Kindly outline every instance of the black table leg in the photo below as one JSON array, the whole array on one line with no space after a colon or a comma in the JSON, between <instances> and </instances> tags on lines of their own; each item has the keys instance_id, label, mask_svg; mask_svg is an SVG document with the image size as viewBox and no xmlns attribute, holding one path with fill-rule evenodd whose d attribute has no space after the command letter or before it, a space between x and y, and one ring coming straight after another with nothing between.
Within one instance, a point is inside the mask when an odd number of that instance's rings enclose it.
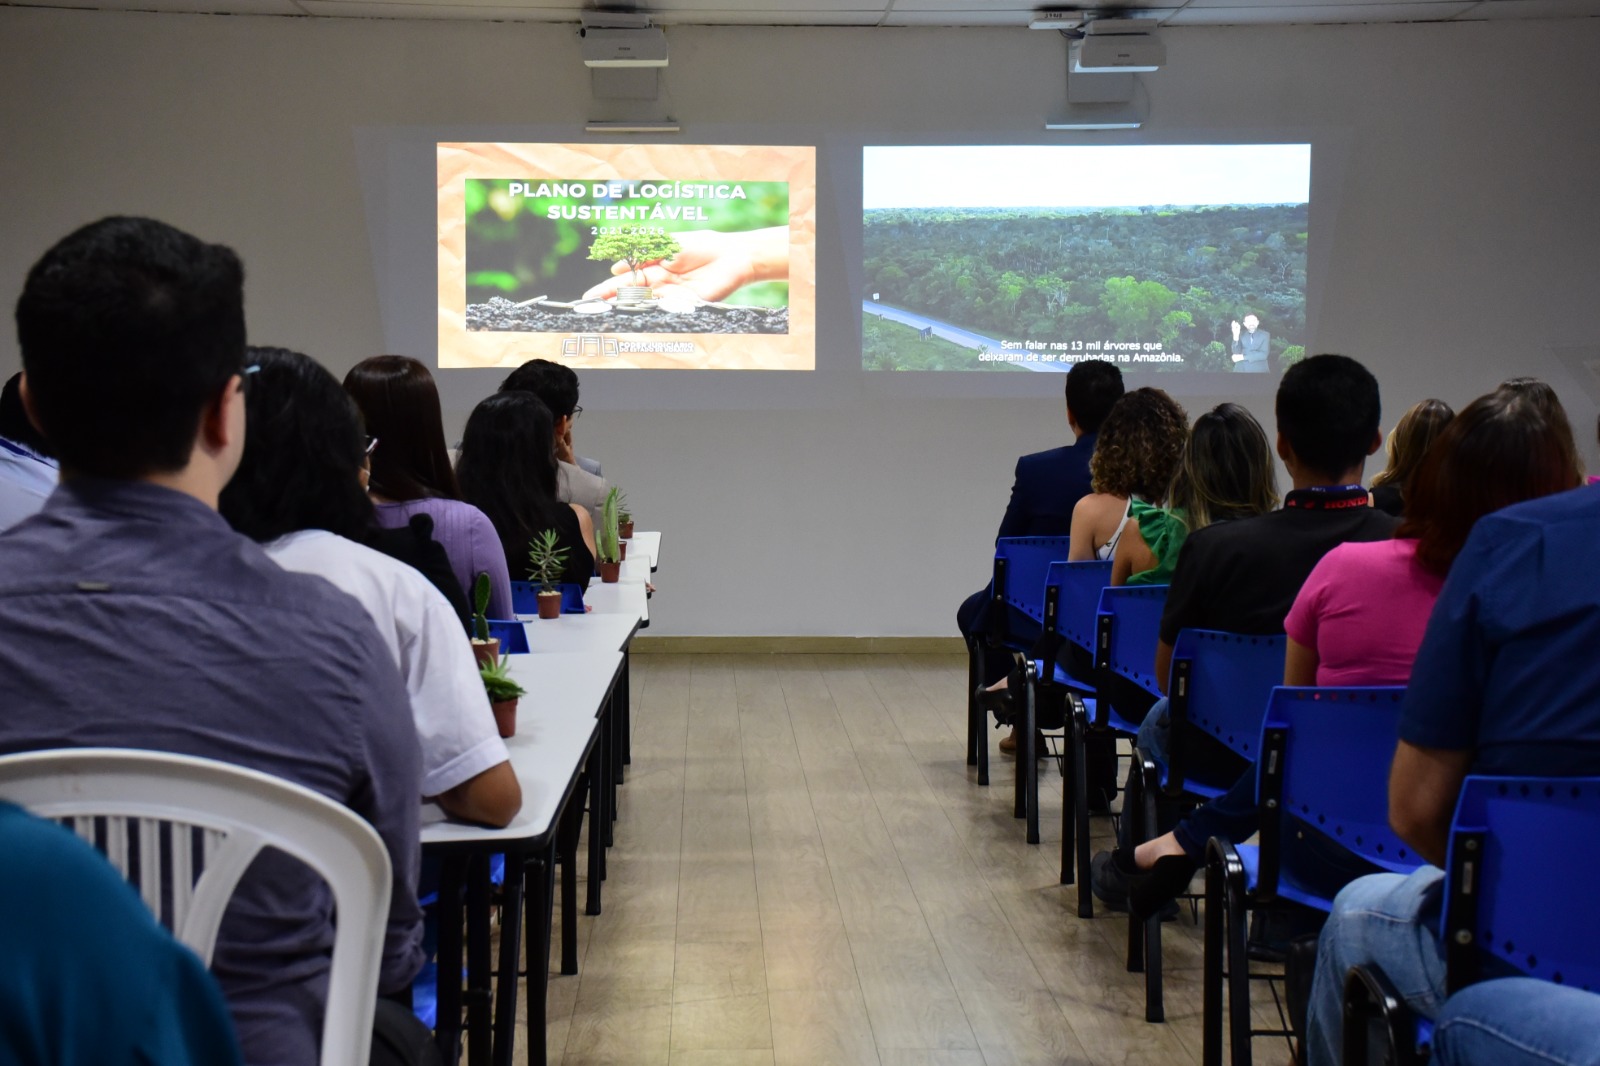
<instances>
[{"instance_id":1,"label":"black table leg","mask_svg":"<svg viewBox=\"0 0 1600 1066\"><path fill-rule=\"evenodd\" d=\"M497 1066L510 1066L513 1058L519 958L521 949L523 907L524 857L520 854L507 854L502 893L500 966L495 992L494 1061Z\"/></svg>"},{"instance_id":2,"label":"black table leg","mask_svg":"<svg viewBox=\"0 0 1600 1066\"><path fill-rule=\"evenodd\" d=\"M564 814L559 835L559 860L561 864L561 974L576 975L579 969L577 955L577 851L582 809L581 803L572 803Z\"/></svg>"},{"instance_id":3,"label":"black table leg","mask_svg":"<svg viewBox=\"0 0 1600 1066\"><path fill-rule=\"evenodd\" d=\"M488 1066L492 1057L492 995L490 984L491 935L489 926L490 856L478 853L469 860L467 868L466 891L467 1005L468 1058L470 1066Z\"/></svg>"},{"instance_id":4,"label":"black table leg","mask_svg":"<svg viewBox=\"0 0 1600 1066\"><path fill-rule=\"evenodd\" d=\"M436 910L439 933L436 976L436 1041L446 1064L459 1062L462 1007L461 973L463 952L462 933L462 889L466 859L450 855L442 860Z\"/></svg>"},{"instance_id":5,"label":"black table leg","mask_svg":"<svg viewBox=\"0 0 1600 1066\"><path fill-rule=\"evenodd\" d=\"M545 1066L547 1059L547 1007L548 971L553 912L553 846L530 855L526 896L526 990L528 1036L527 1045L529 1066Z\"/></svg>"}]
</instances>

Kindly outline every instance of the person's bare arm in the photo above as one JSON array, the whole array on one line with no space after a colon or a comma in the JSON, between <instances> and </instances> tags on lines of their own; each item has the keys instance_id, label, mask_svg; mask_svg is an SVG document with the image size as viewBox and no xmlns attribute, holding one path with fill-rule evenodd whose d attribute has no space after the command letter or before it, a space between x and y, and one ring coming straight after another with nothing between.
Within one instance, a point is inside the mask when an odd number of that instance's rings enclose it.
<instances>
[{"instance_id":1,"label":"person's bare arm","mask_svg":"<svg viewBox=\"0 0 1600 1066\"><path fill-rule=\"evenodd\" d=\"M519 781L509 761L500 763L435 797L440 806L452 817L500 829L509 824L519 811L522 803L522 794Z\"/></svg>"},{"instance_id":2,"label":"person's bare arm","mask_svg":"<svg viewBox=\"0 0 1600 1066\"><path fill-rule=\"evenodd\" d=\"M1420 748L1402 740L1398 744L1391 770L1389 794L1390 823L1395 833L1427 861L1441 867L1446 863L1449 829L1461 787L1470 766L1471 751Z\"/></svg>"},{"instance_id":3,"label":"person's bare arm","mask_svg":"<svg viewBox=\"0 0 1600 1066\"><path fill-rule=\"evenodd\" d=\"M1320 661L1316 650L1300 644L1291 638L1287 642L1284 676L1284 686L1315 686L1316 672Z\"/></svg>"},{"instance_id":4,"label":"person's bare arm","mask_svg":"<svg viewBox=\"0 0 1600 1066\"><path fill-rule=\"evenodd\" d=\"M1070 529L1071 542L1069 548L1068 562L1095 560L1098 547L1109 538L1107 512L1114 508L1119 520L1126 500L1103 494L1091 494L1080 499L1074 507Z\"/></svg>"},{"instance_id":5,"label":"person's bare arm","mask_svg":"<svg viewBox=\"0 0 1600 1066\"><path fill-rule=\"evenodd\" d=\"M570 504L578 519L583 540L592 557L598 558L593 520L588 509L576 504Z\"/></svg>"},{"instance_id":6,"label":"person's bare arm","mask_svg":"<svg viewBox=\"0 0 1600 1066\"><path fill-rule=\"evenodd\" d=\"M1110 585L1122 587L1133 574L1153 569L1158 565L1158 561L1144 539L1137 522L1130 520L1125 527L1114 551Z\"/></svg>"}]
</instances>

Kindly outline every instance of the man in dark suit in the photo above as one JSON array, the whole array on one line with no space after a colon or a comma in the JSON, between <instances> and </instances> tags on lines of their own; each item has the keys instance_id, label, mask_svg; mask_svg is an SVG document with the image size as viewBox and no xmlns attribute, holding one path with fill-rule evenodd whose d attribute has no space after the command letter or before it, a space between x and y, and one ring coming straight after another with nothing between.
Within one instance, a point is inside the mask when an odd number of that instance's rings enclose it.
<instances>
[{"instance_id":1,"label":"man in dark suit","mask_svg":"<svg viewBox=\"0 0 1600 1066\"><path fill-rule=\"evenodd\" d=\"M1268 373L1268 357L1271 334L1259 328L1259 318L1253 314L1246 314L1243 320L1243 331L1238 320L1231 323L1233 339L1232 352L1235 372Z\"/></svg>"},{"instance_id":2,"label":"man in dark suit","mask_svg":"<svg viewBox=\"0 0 1600 1066\"><path fill-rule=\"evenodd\" d=\"M1067 423L1076 437L1075 443L1018 458L1011 496L996 539L1027 536L1068 536L1074 506L1081 497L1090 493L1089 462L1102 421L1124 391L1121 373L1113 364L1098 360L1077 363L1068 374L1065 389ZM958 610L957 620L961 632L970 642L983 632L992 591L987 587L967 598ZM987 685L1004 676L1006 663L993 660ZM1037 627L1028 618L1017 617L1029 627Z\"/></svg>"}]
</instances>

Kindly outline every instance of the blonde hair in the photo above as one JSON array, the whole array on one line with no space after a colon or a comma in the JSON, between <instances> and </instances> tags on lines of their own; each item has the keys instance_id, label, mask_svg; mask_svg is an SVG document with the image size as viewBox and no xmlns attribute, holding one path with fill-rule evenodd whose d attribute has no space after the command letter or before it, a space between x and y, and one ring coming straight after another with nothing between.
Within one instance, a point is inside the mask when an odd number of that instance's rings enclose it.
<instances>
[{"instance_id":1,"label":"blonde hair","mask_svg":"<svg viewBox=\"0 0 1600 1066\"><path fill-rule=\"evenodd\" d=\"M1455 412L1446 402L1438 399L1426 399L1413 406L1402 416L1386 440L1387 468L1372 479L1371 484L1374 488L1386 485L1394 485L1403 491L1410 476L1419 467L1428 448L1454 416Z\"/></svg>"},{"instance_id":2,"label":"blonde hair","mask_svg":"<svg viewBox=\"0 0 1600 1066\"><path fill-rule=\"evenodd\" d=\"M1245 408L1233 403L1224 403L1198 418L1186 444L1168 496L1168 507L1181 517L1191 532L1221 520L1259 515L1275 509L1279 501L1271 449L1262 427Z\"/></svg>"}]
</instances>

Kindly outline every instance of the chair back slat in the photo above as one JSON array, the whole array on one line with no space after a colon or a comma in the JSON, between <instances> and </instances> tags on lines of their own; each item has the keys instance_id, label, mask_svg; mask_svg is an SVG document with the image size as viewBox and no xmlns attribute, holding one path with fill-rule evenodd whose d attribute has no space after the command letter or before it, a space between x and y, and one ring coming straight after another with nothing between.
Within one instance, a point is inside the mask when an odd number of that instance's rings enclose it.
<instances>
[{"instance_id":1,"label":"chair back slat","mask_svg":"<svg viewBox=\"0 0 1600 1066\"><path fill-rule=\"evenodd\" d=\"M1212 737L1249 762L1256 761L1262 723L1271 691L1282 683L1287 638L1283 636L1248 635L1198 629L1181 631L1174 648L1169 686L1174 732L1173 747L1181 746L1180 721Z\"/></svg>"},{"instance_id":2,"label":"chair back slat","mask_svg":"<svg viewBox=\"0 0 1600 1066\"><path fill-rule=\"evenodd\" d=\"M1097 609L1096 667L1132 681L1152 694L1159 694L1155 668L1155 654L1168 585L1106 587L1102 590Z\"/></svg>"},{"instance_id":3,"label":"chair back slat","mask_svg":"<svg viewBox=\"0 0 1600 1066\"><path fill-rule=\"evenodd\" d=\"M1070 543L1069 537L1002 538L996 542L996 573L995 600L1019 611L1038 622L1043 622L1045 582L1051 563L1067 560Z\"/></svg>"},{"instance_id":4,"label":"chair back slat","mask_svg":"<svg viewBox=\"0 0 1600 1066\"><path fill-rule=\"evenodd\" d=\"M499 620L487 619L490 638L500 640L500 653L504 655L515 654L526 654L531 651L525 623L514 620Z\"/></svg>"},{"instance_id":5,"label":"chair back slat","mask_svg":"<svg viewBox=\"0 0 1600 1066\"><path fill-rule=\"evenodd\" d=\"M1090 651L1094 649L1096 620L1101 593L1110 584L1111 560L1089 560L1077 562L1053 562L1046 573L1046 587L1058 588L1058 610L1056 621L1058 632L1066 641Z\"/></svg>"},{"instance_id":6,"label":"chair back slat","mask_svg":"<svg viewBox=\"0 0 1600 1066\"><path fill-rule=\"evenodd\" d=\"M1272 690L1263 724L1258 767L1258 798L1278 800L1280 813L1317 831L1369 863L1396 873L1410 873L1423 860L1389 828L1388 816L1388 773L1395 746L1404 687L1278 687ZM1262 818L1262 870L1275 863L1282 824L1273 817Z\"/></svg>"},{"instance_id":7,"label":"chair back slat","mask_svg":"<svg viewBox=\"0 0 1600 1066\"><path fill-rule=\"evenodd\" d=\"M1600 778L1468 777L1464 783L1452 827L1443 928L1450 989L1454 990L1509 967L1518 972L1591 992L1600 991L1600 910L1594 907L1594 889L1600 870L1590 845L1600 837ZM1485 953L1501 965L1484 968Z\"/></svg>"}]
</instances>

